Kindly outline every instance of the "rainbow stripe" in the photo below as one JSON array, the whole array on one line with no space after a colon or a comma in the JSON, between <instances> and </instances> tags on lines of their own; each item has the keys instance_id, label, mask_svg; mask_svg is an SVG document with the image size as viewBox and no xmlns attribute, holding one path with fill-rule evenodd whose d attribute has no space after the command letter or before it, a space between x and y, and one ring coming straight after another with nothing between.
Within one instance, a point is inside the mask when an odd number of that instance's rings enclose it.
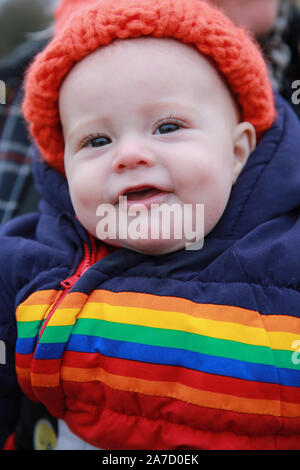
<instances>
[{"instance_id":1,"label":"rainbow stripe","mask_svg":"<svg viewBox=\"0 0 300 470\"><path fill-rule=\"evenodd\" d=\"M33 387L50 388L58 387L60 382L84 384L98 382L118 391L133 392L152 397L169 397L192 405L234 412L291 418L300 417L300 367L295 359L295 345L300 338L300 319L282 315L261 315L256 311L231 306L200 304L181 298L156 296L151 294L123 292L117 293L104 290L96 290L89 297L84 293L70 292L61 303L49 321L36 348L36 340L47 314L62 293L55 291L42 291L35 293L17 308L18 333L17 352L17 368L20 380L30 380Z\"/></svg>"}]
</instances>

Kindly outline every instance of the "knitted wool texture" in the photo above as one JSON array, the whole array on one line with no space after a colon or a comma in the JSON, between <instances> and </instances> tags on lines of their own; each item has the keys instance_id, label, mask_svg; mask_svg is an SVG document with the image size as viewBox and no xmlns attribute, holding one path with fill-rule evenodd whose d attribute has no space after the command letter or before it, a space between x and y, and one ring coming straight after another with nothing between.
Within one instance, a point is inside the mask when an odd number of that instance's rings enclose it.
<instances>
[{"instance_id":1,"label":"knitted wool texture","mask_svg":"<svg viewBox=\"0 0 300 470\"><path fill-rule=\"evenodd\" d=\"M194 45L203 54L211 58L231 89L240 106L243 120L251 122L255 127L258 138L271 126L275 118L275 110L273 94L266 65L258 47L246 31L233 25L231 21L218 10L199 0L84 0L63 0L56 13L56 28L53 38L44 51L37 55L26 74L23 110L25 117L29 124L29 130L35 139L42 156L51 166L64 174L64 143L58 107L59 89L64 79L74 65L100 47L107 45L116 39L134 38L141 36L151 36L157 38L172 38Z\"/></svg>"}]
</instances>

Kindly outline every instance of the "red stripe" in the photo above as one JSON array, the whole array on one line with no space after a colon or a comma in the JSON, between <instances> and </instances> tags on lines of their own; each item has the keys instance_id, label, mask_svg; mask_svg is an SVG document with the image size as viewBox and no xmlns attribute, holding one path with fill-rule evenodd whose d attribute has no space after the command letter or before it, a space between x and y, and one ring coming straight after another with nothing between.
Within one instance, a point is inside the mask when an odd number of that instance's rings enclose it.
<instances>
[{"instance_id":1,"label":"red stripe","mask_svg":"<svg viewBox=\"0 0 300 470\"><path fill-rule=\"evenodd\" d=\"M239 413L228 411L211 409L187 404L165 398L149 397L142 394L113 390L108 387L98 383L85 384L70 382L65 382L64 387L65 394L74 397L72 404L72 413L68 412L67 421L79 435L87 430L87 423L90 423L88 432L95 445L103 448L116 449L125 448L142 449L174 449L178 446L215 449L222 448L250 449L255 448L274 448L278 445L282 447L300 449L300 423L298 418L281 418ZM88 397L88 403L79 402L78 397ZM281 430L284 435L280 437L278 434ZM105 408L98 405L105 402Z\"/></svg>"},{"instance_id":2,"label":"red stripe","mask_svg":"<svg viewBox=\"0 0 300 470\"><path fill-rule=\"evenodd\" d=\"M31 354L24 355L16 353L16 366L20 368L29 369L34 373L49 374L53 374L58 372L60 367L61 358L57 359L51 359L43 360L35 359L33 362L33 353Z\"/></svg>"},{"instance_id":3,"label":"red stripe","mask_svg":"<svg viewBox=\"0 0 300 470\"><path fill-rule=\"evenodd\" d=\"M32 370L33 373L46 375L49 374L55 374L59 372L61 363L61 358L57 358L59 359L49 359L45 360L41 359L35 359L33 363Z\"/></svg>"},{"instance_id":4,"label":"red stripe","mask_svg":"<svg viewBox=\"0 0 300 470\"><path fill-rule=\"evenodd\" d=\"M99 367L103 368L109 373L122 376L126 376L156 381L177 381L191 387L207 391L219 392L225 394L246 398L250 398L276 400L283 400L290 403L300 403L300 389L297 387L279 386L276 384L248 381L240 379L215 375L188 369L184 369L173 366L140 363L135 361L105 357L97 353L85 353L65 351L63 365L71 367L83 367L88 368Z\"/></svg>"},{"instance_id":5,"label":"red stripe","mask_svg":"<svg viewBox=\"0 0 300 470\"><path fill-rule=\"evenodd\" d=\"M29 354L23 354L15 353L15 356L16 366L22 368L30 368L33 357L33 353Z\"/></svg>"}]
</instances>

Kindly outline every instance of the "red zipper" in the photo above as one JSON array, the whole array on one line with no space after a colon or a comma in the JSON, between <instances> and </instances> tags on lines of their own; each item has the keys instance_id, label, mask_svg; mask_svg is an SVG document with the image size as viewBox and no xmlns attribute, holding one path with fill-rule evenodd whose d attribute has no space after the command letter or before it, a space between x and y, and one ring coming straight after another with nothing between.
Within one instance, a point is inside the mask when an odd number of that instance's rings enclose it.
<instances>
[{"instance_id":1,"label":"red zipper","mask_svg":"<svg viewBox=\"0 0 300 470\"><path fill-rule=\"evenodd\" d=\"M36 348L44 331L50 320L53 315L57 309L68 293L82 275L99 259L101 259L111 252L119 248L108 248L103 243L98 251L97 249L96 242L93 236L89 234L90 241L91 245L91 251L85 242L83 245L84 253L82 261L79 264L75 273L71 276L60 283L64 289L47 316L40 331L37 343Z\"/></svg>"},{"instance_id":2,"label":"red zipper","mask_svg":"<svg viewBox=\"0 0 300 470\"><path fill-rule=\"evenodd\" d=\"M37 346L43 333L50 320L57 309L68 293L75 284L80 277L86 272L93 263L92 259L95 254L94 246L94 241L92 241L92 250L91 252L86 244L84 244L84 255L82 261L80 262L74 275L71 276L60 283L64 289L59 297L51 309L45 320L43 325L40 331L37 343Z\"/></svg>"}]
</instances>

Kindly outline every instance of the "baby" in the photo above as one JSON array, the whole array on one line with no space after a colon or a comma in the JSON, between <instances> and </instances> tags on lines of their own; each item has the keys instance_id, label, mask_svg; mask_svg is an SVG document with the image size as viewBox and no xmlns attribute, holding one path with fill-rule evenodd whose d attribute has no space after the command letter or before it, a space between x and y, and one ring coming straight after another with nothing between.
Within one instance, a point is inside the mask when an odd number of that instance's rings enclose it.
<instances>
[{"instance_id":1,"label":"baby","mask_svg":"<svg viewBox=\"0 0 300 470\"><path fill-rule=\"evenodd\" d=\"M74 449L83 441L88 448L113 449L300 449L300 374L297 347L300 335L299 288L300 265L296 248L299 230L300 175L297 148L299 144L299 121L285 102L276 97L276 106L263 58L247 33L233 26L223 14L198 0L95 0L86 2L63 0L58 10L55 37L29 68L25 92L24 111L42 157L35 162L35 178L44 198L39 213L14 220L1 229L2 264L8 267L1 275L1 324L6 325L7 362L1 382L0 410L4 409L6 392L14 380L13 357L16 348L16 372L21 389L30 400L41 402L59 422L58 448L66 448L65 441L74 439ZM185 224L196 218L199 204L204 208L202 224L195 229L193 241L188 235ZM15 428L17 418L10 415L2 423L2 440ZM161 216L175 210L168 237L163 236ZM139 230L129 230L130 223L139 212ZM185 249L205 236L201 249ZM112 211L103 224L100 217L112 207ZM17 334L13 331L16 310ZM17 408L18 399L9 403Z\"/></svg>"}]
</instances>

